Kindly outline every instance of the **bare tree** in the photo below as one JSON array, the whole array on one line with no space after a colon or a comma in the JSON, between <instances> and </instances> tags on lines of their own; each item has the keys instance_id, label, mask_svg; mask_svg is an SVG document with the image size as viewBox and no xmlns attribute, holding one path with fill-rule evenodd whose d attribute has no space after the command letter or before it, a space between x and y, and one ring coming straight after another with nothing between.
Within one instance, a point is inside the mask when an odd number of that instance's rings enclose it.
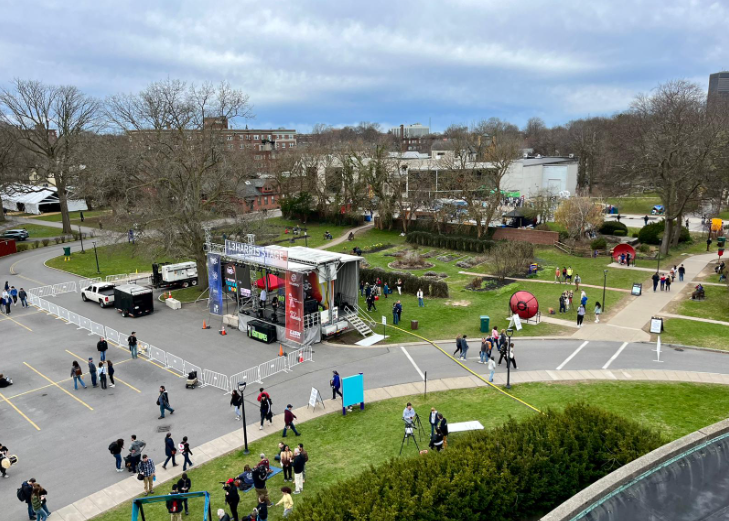
<instances>
[{"instance_id":1,"label":"bare tree","mask_svg":"<svg viewBox=\"0 0 729 521\"><path fill-rule=\"evenodd\" d=\"M106 111L109 119L130 141L134 163L127 173L131 178L122 204L138 225L144 243L146 229L153 232L146 235L147 244L175 257L181 256L194 259L201 274L206 272L204 246L207 228L218 218L235 219L242 183L256 174L246 151L227 151L221 132L228 129L228 121L252 116L248 96L224 83L214 86L208 83L198 87L178 80L165 80L151 85L137 94L113 96L107 100ZM200 277L201 284L207 285L207 278Z\"/></svg>"},{"instance_id":2,"label":"bare tree","mask_svg":"<svg viewBox=\"0 0 729 521\"><path fill-rule=\"evenodd\" d=\"M534 246L530 243L518 241L500 241L489 251L489 263L493 271L502 281L508 276L521 275L526 273L530 265L534 260Z\"/></svg>"},{"instance_id":3,"label":"bare tree","mask_svg":"<svg viewBox=\"0 0 729 521\"><path fill-rule=\"evenodd\" d=\"M604 220L601 205L590 198L584 197L572 197L561 202L555 212L554 217L556 222L563 225L570 237L578 240L584 237L585 232L599 229Z\"/></svg>"},{"instance_id":4,"label":"bare tree","mask_svg":"<svg viewBox=\"0 0 729 521\"><path fill-rule=\"evenodd\" d=\"M51 180L58 191L64 233L71 233L71 222L68 212L68 193L83 165L83 150L81 146L85 134L96 131L100 124L100 102L72 86L46 85L38 81L15 79L12 89L0 89L0 117L13 130L12 135L16 143L26 150L33 161L32 166L37 176Z\"/></svg>"}]
</instances>

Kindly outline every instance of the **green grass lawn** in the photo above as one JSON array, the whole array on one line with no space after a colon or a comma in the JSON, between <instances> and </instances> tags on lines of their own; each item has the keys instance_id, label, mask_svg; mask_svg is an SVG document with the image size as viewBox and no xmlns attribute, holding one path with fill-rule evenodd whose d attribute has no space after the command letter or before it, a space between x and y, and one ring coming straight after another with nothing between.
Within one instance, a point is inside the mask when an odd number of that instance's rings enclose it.
<instances>
[{"instance_id":1,"label":"green grass lawn","mask_svg":"<svg viewBox=\"0 0 729 521\"><path fill-rule=\"evenodd\" d=\"M196 286L192 286L190 287L181 289L171 290L172 296L173 298L178 300L183 303L188 303L195 302L202 294L206 290L202 290ZM163 293L160 298L166 297L169 293Z\"/></svg>"},{"instance_id":2,"label":"green grass lawn","mask_svg":"<svg viewBox=\"0 0 729 521\"><path fill-rule=\"evenodd\" d=\"M712 348L722 350L729 350L729 345L726 338L729 334L729 326L701 322L683 319L670 318L664 321L664 327L665 331L662 335L662 342L691 346L698 346ZM656 335L652 335L652 341L656 342Z\"/></svg>"},{"instance_id":3,"label":"green grass lawn","mask_svg":"<svg viewBox=\"0 0 729 521\"><path fill-rule=\"evenodd\" d=\"M85 277L92 278L125 273L135 273L138 269L139 273L151 273L151 265L153 261L143 256L136 246L128 243L99 247L97 249L100 273L97 273L96 261L91 241L85 241L84 246L86 254L80 253L80 246L73 245L71 260L67 262L64 261L62 245L57 246L60 256L51 259L46 262L47 266L66 271Z\"/></svg>"},{"instance_id":4,"label":"green grass lawn","mask_svg":"<svg viewBox=\"0 0 729 521\"><path fill-rule=\"evenodd\" d=\"M350 253L354 247L358 247L364 251L366 251L379 244L397 246L405 244L406 237L400 235L400 231L381 230L374 228L356 233L354 241L346 241L339 245L326 248L328 250L343 253Z\"/></svg>"},{"instance_id":5,"label":"green grass lawn","mask_svg":"<svg viewBox=\"0 0 729 521\"><path fill-rule=\"evenodd\" d=\"M89 226L88 220L96 219L110 214L110 210L92 210L90 211L83 211L85 221L81 223L79 211L70 212L71 223L75 225ZM62 222L62 216L60 212L59 213L45 214L38 216L32 216L32 218L39 220L51 222Z\"/></svg>"},{"instance_id":6,"label":"green grass lawn","mask_svg":"<svg viewBox=\"0 0 729 521\"><path fill-rule=\"evenodd\" d=\"M393 399L366 405L365 412L356 411L344 417L335 412L299 425L301 438L289 438L291 443L303 442L309 454L305 492L294 497L294 506L326 492L327 487L359 473L370 465L379 465L399 455L403 427L400 418L404 402L411 401L424 421L430 407L435 407L451 422L478 420L488 429L501 425L509 417L522 419L536 413L486 387ZM723 386L682 383L657 383L602 382L596 383L546 384L523 384L514 386L512 394L543 410L547 408L561 409L569 403L581 401L599 406L662 432L667 442L725 418L725 412L729 407L729 394ZM280 436L275 433L251 444L249 457L238 451L187 471L194 489L210 491L213 516L218 508L224 508L224 496L219 482L238 475L246 463L253 465L263 450L272 461ZM128 521L131 510L130 502L94 518L100 521ZM163 504L145 506L146 520L161 521L170 518ZM284 486L282 473L267 483L271 499L276 503L281 497L280 488ZM254 492L242 493L238 510L241 515L247 515L255 505ZM190 500L191 519L201 519L202 501ZM270 508L268 520L276 521L282 519L282 506ZM405 448L402 457L418 457L413 444ZM156 486L156 494L169 493L172 482ZM427 444L429 428L425 425L421 447ZM457 444L460 434L449 436L449 445Z\"/></svg>"},{"instance_id":7,"label":"green grass lawn","mask_svg":"<svg viewBox=\"0 0 729 521\"><path fill-rule=\"evenodd\" d=\"M661 256L660 261L660 268L667 271L674 265L679 265L689 255L703 254L706 253L706 234L697 232L692 232L692 242L688 243L681 243L676 247L671 249L668 256ZM643 259L640 252L637 252L636 267L656 268L659 259ZM712 245L712 252L716 251L715 245Z\"/></svg>"},{"instance_id":8,"label":"green grass lawn","mask_svg":"<svg viewBox=\"0 0 729 521\"><path fill-rule=\"evenodd\" d=\"M706 300L691 300L689 295L679 302L674 313L682 315L729 322L729 292L726 287L711 286L707 285L704 288L706 296ZM729 335L729 329L725 332Z\"/></svg>"},{"instance_id":9,"label":"green grass lawn","mask_svg":"<svg viewBox=\"0 0 729 521\"><path fill-rule=\"evenodd\" d=\"M24 229L28 231L29 235L28 242L36 239L51 238L63 236L62 230L59 228L33 224L22 224L8 229Z\"/></svg>"},{"instance_id":10,"label":"green grass lawn","mask_svg":"<svg viewBox=\"0 0 729 521\"><path fill-rule=\"evenodd\" d=\"M324 232L329 231L335 239L355 227L350 225L340 226L329 223L322 223L310 222L303 224L297 220L291 220L280 217L266 219L259 223L260 229L256 232L258 244L276 244L282 246L307 246L311 248L316 248L330 241L324 239ZM304 239L304 232L297 236L290 232L296 226L307 229L308 239ZM228 235L234 234L235 230L230 227L216 228L216 234L220 235L224 232ZM280 241L286 241L294 239L294 243ZM289 234L285 233L286 228L290 229Z\"/></svg>"},{"instance_id":11,"label":"green grass lawn","mask_svg":"<svg viewBox=\"0 0 729 521\"><path fill-rule=\"evenodd\" d=\"M622 214L631 214L650 215L653 206L662 204L660 197L654 196L640 196L638 197L630 197L608 198L603 201L607 204L611 204L618 207L619 212Z\"/></svg>"}]
</instances>

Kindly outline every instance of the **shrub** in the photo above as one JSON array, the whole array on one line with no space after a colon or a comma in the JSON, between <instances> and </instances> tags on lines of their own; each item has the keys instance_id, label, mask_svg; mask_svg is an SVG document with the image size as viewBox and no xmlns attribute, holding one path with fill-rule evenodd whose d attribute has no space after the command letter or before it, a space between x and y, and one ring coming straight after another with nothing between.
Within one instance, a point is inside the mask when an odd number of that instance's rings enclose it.
<instances>
[{"instance_id":1,"label":"shrub","mask_svg":"<svg viewBox=\"0 0 729 521\"><path fill-rule=\"evenodd\" d=\"M39 241L34 241L30 244L34 245L32 247L35 249L39 248L41 244Z\"/></svg>"},{"instance_id":2,"label":"shrub","mask_svg":"<svg viewBox=\"0 0 729 521\"><path fill-rule=\"evenodd\" d=\"M650 247L646 244L640 244L637 250L644 254L649 252L650 251Z\"/></svg>"},{"instance_id":3,"label":"shrub","mask_svg":"<svg viewBox=\"0 0 729 521\"><path fill-rule=\"evenodd\" d=\"M422 231L417 231L413 232L409 232L406 237L406 241L411 244L456 250L483 253L489 251L493 245L494 241L486 239L455 235L444 235Z\"/></svg>"},{"instance_id":4,"label":"shrub","mask_svg":"<svg viewBox=\"0 0 729 521\"><path fill-rule=\"evenodd\" d=\"M547 223L539 223L535 228L536 230L545 231L552 231Z\"/></svg>"},{"instance_id":5,"label":"shrub","mask_svg":"<svg viewBox=\"0 0 729 521\"><path fill-rule=\"evenodd\" d=\"M31 244L27 243L16 243L16 250L19 252L25 251L30 249L31 248Z\"/></svg>"},{"instance_id":6,"label":"shrub","mask_svg":"<svg viewBox=\"0 0 729 521\"><path fill-rule=\"evenodd\" d=\"M623 465L659 447L664 441L659 432L642 427L636 422L585 404L567 405L563 412L548 411L518 423L512 419L499 428L459 436L458 442L444 452L391 460L377 467L371 467L357 476L341 481L304 503L299 504L291 517L291 521L410 519L436 520L517 519L537 519L581 490Z\"/></svg>"},{"instance_id":7,"label":"shrub","mask_svg":"<svg viewBox=\"0 0 729 521\"><path fill-rule=\"evenodd\" d=\"M627 235L628 230L627 226L623 223L616 221L605 221L599 229L599 233L607 235ZM624 233L615 233L618 231L622 231Z\"/></svg>"},{"instance_id":8,"label":"shrub","mask_svg":"<svg viewBox=\"0 0 729 521\"><path fill-rule=\"evenodd\" d=\"M568 240L569 238L569 234L565 231L559 231L559 240L560 242L564 242Z\"/></svg>"},{"instance_id":9,"label":"shrub","mask_svg":"<svg viewBox=\"0 0 729 521\"><path fill-rule=\"evenodd\" d=\"M603 250L607 248L607 242L605 238L604 237L600 237L591 241L590 246L592 250Z\"/></svg>"},{"instance_id":10,"label":"shrub","mask_svg":"<svg viewBox=\"0 0 729 521\"><path fill-rule=\"evenodd\" d=\"M646 244L658 245L661 244L665 225L663 219L661 221L649 224L641 229L638 235L640 242ZM684 227L682 225L679 236L679 242L691 242L691 237L689 231Z\"/></svg>"},{"instance_id":11,"label":"shrub","mask_svg":"<svg viewBox=\"0 0 729 521\"><path fill-rule=\"evenodd\" d=\"M43 238L45 239L42 239L43 246L46 247L49 245L50 241L48 238Z\"/></svg>"},{"instance_id":12,"label":"shrub","mask_svg":"<svg viewBox=\"0 0 729 521\"><path fill-rule=\"evenodd\" d=\"M473 280L468 283L467 288L475 290L481 288L484 279L481 277L475 277Z\"/></svg>"},{"instance_id":13,"label":"shrub","mask_svg":"<svg viewBox=\"0 0 729 521\"><path fill-rule=\"evenodd\" d=\"M418 289L422 289L425 295L436 298L449 298L449 293L448 286L446 282L420 277L409 273L397 272L378 268L360 267L360 279L371 284L375 282L378 277L384 282L387 282L390 287L394 288L398 277L403 281L403 293L415 295Z\"/></svg>"}]
</instances>

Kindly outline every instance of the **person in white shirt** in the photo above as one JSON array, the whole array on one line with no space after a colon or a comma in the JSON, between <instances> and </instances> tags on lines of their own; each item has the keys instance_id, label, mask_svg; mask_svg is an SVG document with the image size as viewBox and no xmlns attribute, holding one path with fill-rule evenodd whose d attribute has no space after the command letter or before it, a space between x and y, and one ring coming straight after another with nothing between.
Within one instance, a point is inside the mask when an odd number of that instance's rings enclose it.
<instances>
[{"instance_id":1,"label":"person in white shirt","mask_svg":"<svg viewBox=\"0 0 729 521\"><path fill-rule=\"evenodd\" d=\"M416 414L416 412L412 406L413 405L409 402L408 402L403 412L403 419L408 422L410 422L415 418Z\"/></svg>"},{"instance_id":2,"label":"person in white shirt","mask_svg":"<svg viewBox=\"0 0 729 521\"><path fill-rule=\"evenodd\" d=\"M488 368L490 372L489 381L489 382L493 383L493 379L496 367L495 359L492 355L489 359L488 364Z\"/></svg>"},{"instance_id":3,"label":"person in white shirt","mask_svg":"<svg viewBox=\"0 0 729 521\"><path fill-rule=\"evenodd\" d=\"M260 305L262 308L266 308L267 293L265 289L262 289L259 295Z\"/></svg>"},{"instance_id":4,"label":"person in white shirt","mask_svg":"<svg viewBox=\"0 0 729 521\"><path fill-rule=\"evenodd\" d=\"M431 438L434 434L439 422L438 417L438 413L436 409L431 407L431 411L429 417L429 422L431 426Z\"/></svg>"},{"instance_id":5,"label":"person in white shirt","mask_svg":"<svg viewBox=\"0 0 729 521\"><path fill-rule=\"evenodd\" d=\"M422 289L419 288L416 294L418 301L419 308L420 307L424 307L424 295Z\"/></svg>"}]
</instances>

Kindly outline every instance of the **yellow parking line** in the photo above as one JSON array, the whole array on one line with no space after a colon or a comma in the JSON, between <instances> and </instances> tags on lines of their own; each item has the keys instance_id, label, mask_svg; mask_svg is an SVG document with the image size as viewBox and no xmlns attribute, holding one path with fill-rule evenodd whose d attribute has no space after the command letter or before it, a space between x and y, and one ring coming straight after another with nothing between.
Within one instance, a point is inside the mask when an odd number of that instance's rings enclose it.
<instances>
[{"instance_id":1,"label":"yellow parking line","mask_svg":"<svg viewBox=\"0 0 729 521\"><path fill-rule=\"evenodd\" d=\"M120 379L115 377L115 379L139 393L141 393L142 392L135 387ZM83 362L84 360L83 358L76 354L66 349L65 351ZM123 361L124 362L129 360L127 360ZM117 365L116 363L113 365Z\"/></svg>"},{"instance_id":2,"label":"yellow parking line","mask_svg":"<svg viewBox=\"0 0 729 521\"><path fill-rule=\"evenodd\" d=\"M135 387L126 382L122 380L117 377L115 377L115 381L119 381L133 390L139 393L141 393L141 391Z\"/></svg>"},{"instance_id":3,"label":"yellow parking line","mask_svg":"<svg viewBox=\"0 0 729 521\"><path fill-rule=\"evenodd\" d=\"M17 412L31 424L36 430L40 431L41 429L21 411L13 404L11 403L9 399L5 397L1 392L0 394L0 398L1 398L7 403Z\"/></svg>"},{"instance_id":4,"label":"yellow parking line","mask_svg":"<svg viewBox=\"0 0 729 521\"><path fill-rule=\"evenodd\" d=\"M75 396L67 390L61 387L56 383L25 362L22 363L35 372L40 376L59 389L74 399L88 408L88 409L93 411L93 408L86 403Z\"/></svg>"},{"instance_id":5,"label":"yellow parking line","mask_svg":"<svg viewBox=\"0 0 729 521\"><path fill-rule=\"evenodd\" d=\"M40 284L42 286L47 285L44 283L36 280L16 273L15 270L15 266L19 263L24 261L28 259L27 258L25 259L21 259L12 264L9 270L11 274L17 276L26 280Z\"/></svg>"},{"instance_id":6,"label":"yellow parking line","mask_svg":"<svg viewBox=\"0 0 729 521\"><path fill-rule=\"evenodd\" d=\"M31 332L32 332L32 329L18 322L14 319L8 316L1 320L9 320L22 327Z\"/></svg>"}]
</instances>

